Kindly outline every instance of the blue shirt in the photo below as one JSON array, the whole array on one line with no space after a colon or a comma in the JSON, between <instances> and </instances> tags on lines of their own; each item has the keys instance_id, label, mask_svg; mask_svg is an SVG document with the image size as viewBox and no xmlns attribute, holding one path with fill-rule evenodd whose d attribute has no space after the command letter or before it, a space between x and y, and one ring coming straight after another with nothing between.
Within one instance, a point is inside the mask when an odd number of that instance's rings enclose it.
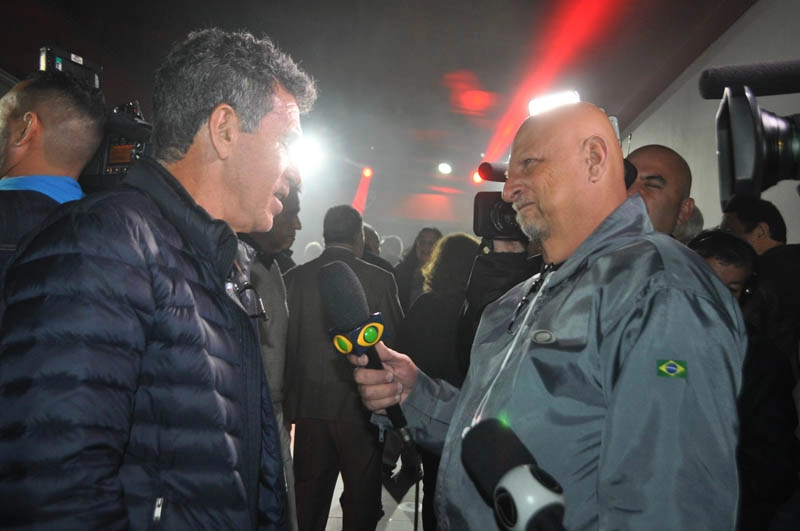
<instances>
[{"instance_id":1,"label":"blue shirt","mask_svg":"<svg viewBox=\"0 0 800 531\"><path fill-rule=\"evenodd\" d=\"M35 191L44 194L60 204L83 198L84 194L80 186L76 180L70 177L64 176L42 175L13 177L0 179L0 191L7 190L26 190Z\"/></svg>"}]
</instances>

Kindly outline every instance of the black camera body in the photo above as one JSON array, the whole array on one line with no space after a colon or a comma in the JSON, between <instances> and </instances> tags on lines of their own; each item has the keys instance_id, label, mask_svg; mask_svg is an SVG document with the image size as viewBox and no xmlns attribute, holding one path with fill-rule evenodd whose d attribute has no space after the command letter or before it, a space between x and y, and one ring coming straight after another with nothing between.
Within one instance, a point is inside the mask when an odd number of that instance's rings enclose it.
<instances>
[{"instance_id":1,"label":"black camera body","mask_svg":"<svg viewBox=\"0 0 800 531\"><path fill-rule=\"evenodd\" d=\"M138 101L132 101L126 104L119 105L106 112L104 137L100 146L79 177L79 183L87 194L115 187L123 180L133 162L144 155L152 155L152 145L150 141L152 126L144 120ZM47 71L55 70L68 72L80 82L95 89L102 89L103 66L55 45L40 47L40 70Z\"/></svg>"},{"instance_id":2,"label":"black camera body","mask_svg":"<svg viewBox=\"0 0 800 531\"><path fill-rule=\"evenodd\" d=\"M143 155L152 155L153 148L150 139L153 126L144 120L137 101L133 101L116 107L107 114L104 138L98 150L88 164L79 178L79 182L86 193L91 193L115 187L125 178L131 165Z\"/></svg>"},{"instance_id":3,"label":"black camera body","mask_svg":"<svg viewBox=\"0 0 800 531\"><path fill-rule=\"evenodd\" d=\"M476 235L486 239L499 240L523 240L527 239L516 220L516 214L511 204L506 202L502 199L501 192L478 192L475 197L474 206L473 230Z\"/></svg>"},{"instance_id":4,"label":"black camera body","mask_svg":"<svg viewBox=\"0 0 800 531\"><path fill-rule=\"evenodd\" d=\"M478 192L475 197L474 202L473 230L476 235L485 239L498 240L514 240L527 241L527 237L522 231L516 220L516 214L511 204L504 201L500 192ZM478 167L478 172L483 180L497 182L505 182L506 178L507 164L484 162Z\"/></svg>"}]
</instances>

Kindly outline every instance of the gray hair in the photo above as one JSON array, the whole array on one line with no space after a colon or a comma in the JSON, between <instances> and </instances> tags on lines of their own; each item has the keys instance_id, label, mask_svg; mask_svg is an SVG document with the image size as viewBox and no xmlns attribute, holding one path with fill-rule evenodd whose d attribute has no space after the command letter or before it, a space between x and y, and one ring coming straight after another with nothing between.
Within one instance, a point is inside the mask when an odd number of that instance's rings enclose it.
<instances>
[{"instance_id":1,"label":"gray hair","mask_svg":"<svg viewBox=\"0 0 800 531\"><path fill-rule=\"evenodd\" d=\"M176 162L185 156L197 132L216 106L223 103L229 104L240 117L243 131L251 133L257 129L261 120L272 108L272 97L280 85L294 96L302 113L309 110L316 98L314 82L290 57L279 50L268 37L258 39L248 32L229 32L214 28L191 32L187 38L172 49L155 73L153 101L153 140L156 158L168 163Z\"/></svg>"}]
</instances>

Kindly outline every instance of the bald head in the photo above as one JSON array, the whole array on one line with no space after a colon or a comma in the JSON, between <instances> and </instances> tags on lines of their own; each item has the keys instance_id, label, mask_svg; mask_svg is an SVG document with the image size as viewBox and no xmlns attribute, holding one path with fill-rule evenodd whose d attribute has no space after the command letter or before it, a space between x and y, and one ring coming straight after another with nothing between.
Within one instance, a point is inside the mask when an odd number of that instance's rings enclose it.
<instances>
[{"instance_id":1,"label":"bald head","mask_svg":"<svg viewBox=\"0 0 800 531\"><path fill-rule=\"evenodd\" d=\"M520 226L532 240L541 242L546 260L551 263L559 263L567 259L572 253L611 212L626 199L622 152L612 125L605 113L595 106L587 103L576 103L528 118L519 129L512 144L507 180L503 192L503 198L514 205Z\"/></svg>"},{"instance_id":2,"label":"bald head","mask_svg":"<svg viewBox=\"0 0 800 531\"><path fill-rule=\"evenodd\" d=\"M376 255L380 255L380 237L376 230L370 225L364 222L364 227L365 249L366 250Z\"/></svg>"},{"instance_id":3,"label":"bald head","mask_svg":"<svg viewBox=\"0 0 800 531\"><path fill-rule=\"evenodd\" d=\"M694 200L690 198L692 179L690 168L684 158L672 149L662 145L648 145L634 150L627 158L636 168L638 173L637 178L629 190L630 195L640 193L646 203L649 215L656 231L672 234L677 225L687 222L694 208Z\"/></svg>"}]
</instances>

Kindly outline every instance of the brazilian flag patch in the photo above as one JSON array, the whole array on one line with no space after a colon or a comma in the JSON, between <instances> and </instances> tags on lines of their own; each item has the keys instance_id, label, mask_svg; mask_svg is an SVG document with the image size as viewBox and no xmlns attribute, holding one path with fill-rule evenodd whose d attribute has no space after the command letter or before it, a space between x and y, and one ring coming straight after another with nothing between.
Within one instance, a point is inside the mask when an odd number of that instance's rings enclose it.
<instances>
[{"instance_id":1,"label":"brazilian flag patch","mask_svg":"<svg viewBox=\"0 0 800 531\"><path fill-rule=\"evenodd\" d=\"M658 376L673 378L687 378L688 370L686 361L682 360L674 360L670 359L666 360L662 359L663 360L657 360L657 372Z\"/></svg>"}]
</instances>

